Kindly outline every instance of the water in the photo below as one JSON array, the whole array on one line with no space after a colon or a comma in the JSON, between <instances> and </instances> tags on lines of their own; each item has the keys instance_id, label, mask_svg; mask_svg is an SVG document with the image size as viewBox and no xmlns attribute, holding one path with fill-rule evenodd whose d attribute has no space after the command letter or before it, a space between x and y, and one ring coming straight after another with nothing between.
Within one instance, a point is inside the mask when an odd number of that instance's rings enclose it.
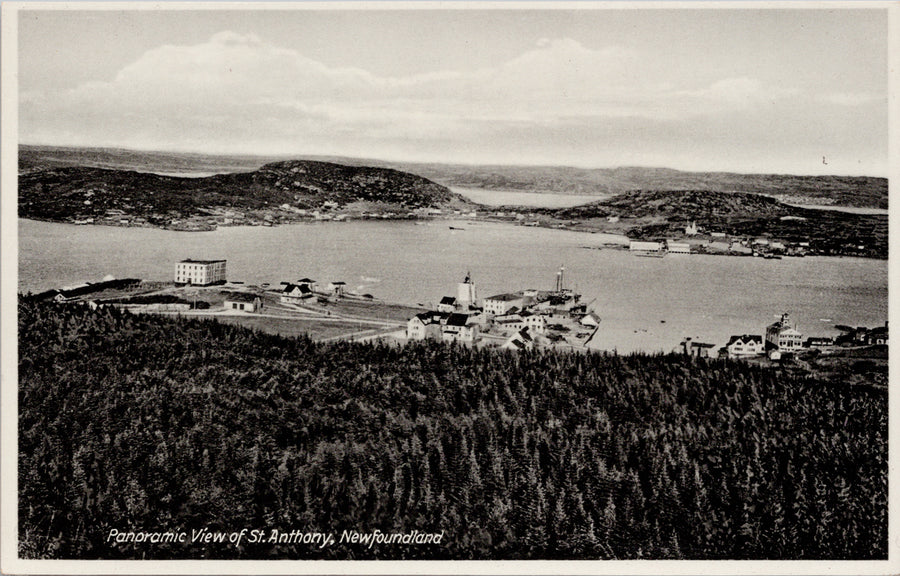
<instances>
[{"instance_id":1,"label":"water","mask_svg":"<svg viewBox=\"0 0 900 576\"><path fill-rule=\"evenodd\" d=\"M608 197L604 195L588 195L530 192L490 190L475 188L450 187L452 191L462 195L472 201L489 206L522 206L542 208L568 208L602 200Z\"/></svg>"},{"instance_id":2,"label":"water","mask_svg":"<svg viewBox=\"0 0 900 576\"><path fill-rule=\"evenodd\" d=\"M228 278L255 284L295 280L307 276L324 283L338 279L347 282L349 288L387 301L432 306L444 295L456 295L456 286L470 270L480 297L528 288L552 289L561 263L566 265L566 285L577 289L603 321L591 347L620 350L672 350L685 336L722 346L731 334L761 334L780 312L790 311L805 335L835 335L834 324L876 326L888 319L888 262L868 259L815 257L768 260L747 257L670 255L665 258L638 258L621 249L584 249L626 240L622 237L492 223L459 221L310 223L276 227L229 227L210 232L177 232L153 229L85 226L19 220L19 289L35 291L100 279L107 274L151 280L172 280L176 261L186 258L227 258Z\"/></svg>"}]
</instances>

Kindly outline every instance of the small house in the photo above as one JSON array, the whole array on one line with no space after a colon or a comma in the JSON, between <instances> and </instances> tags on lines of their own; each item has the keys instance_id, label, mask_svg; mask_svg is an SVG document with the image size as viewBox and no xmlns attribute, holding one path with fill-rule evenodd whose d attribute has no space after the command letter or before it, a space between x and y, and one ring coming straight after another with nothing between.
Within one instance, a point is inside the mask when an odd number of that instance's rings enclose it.
<instances>
[{"instance_id":1,"label":"small house","mask_svg":"<svg viewBox=\"0 0 900 576\"><path fill-rule=\"evenodd\" d=\"M466 343L473 343L477 340L479 331L478 324L472 321L467 314L454 313L449 315L441 328L443 341L454 341Z\"/></svg>"},{"instance_id":2,"label":"small house","mask_svg":"<svg viewBox=\"0 0 900 576\"><path fill-rule=\"evenodd\" d=\"M522 350L528 350L532 349L534 345L534 341L527 329L523 329L511 335L501 347L501 349Z\"/></svg>"},{"instance_id":3,"label":"small house","mask_svg":"<svg viewBox=\"0 0 900 576\"><path fill-rule=\"evenodd\" d=\"M308 284L287 284L282 291L280 298L282 303L297 304L304 300L309 299L313 297L313 293Z\"/></svg>"},{"instance_id":4,"label":"small house","mask_svg":"<svg viewBox=\"0 0 900 576\"><path fill-rule=\"evenodd\" d=\"M251 313L259 312L262 308L262 302L259 296L255 294L243 292L230 292L225 294L224 306L225 310L240 311Z\"/></svg>"},{"instance_id":5,"label":"small house","mask_svg":"<svg viewBox=\"0 0 900 576\"><path fill-rule=\"evenodd\" d=\"M412 340L440 339L442 331L441 332L442 321L447 317L443 314L431 312L424 312L412 317L408 322L406 331L407 339Z\"/></svg>"},{"instance_id":6,"label":"small house","mask_svg":"<svg viewBox=\"0 0 900 576\"><path fill-rule=\"evenodd\" d=\"M726 349L729 357L737 357L756 356L765 354L765 344L762 335L749 335L746 334L742 335L732 335L726 345Z\"/></svg>"},{"instance_id":7,"label":"small house","mask_svg":"<svg viewBox=\"0 0 900 576\"><path fill-rule=\"evenodd\" d=\"M440 301L437 308L439 312L451 313L457 310L457 298L449 296L445 296Z\"/></svg>"}]
</instances>

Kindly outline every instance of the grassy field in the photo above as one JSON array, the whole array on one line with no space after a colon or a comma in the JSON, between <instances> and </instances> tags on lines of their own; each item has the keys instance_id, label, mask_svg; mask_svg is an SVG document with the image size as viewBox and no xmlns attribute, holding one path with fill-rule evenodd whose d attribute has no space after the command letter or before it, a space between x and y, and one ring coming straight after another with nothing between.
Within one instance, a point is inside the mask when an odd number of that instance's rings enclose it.
<instances>
[{"instance_id":1,"label":"grassy field","mask_svg":"<svg viewBox=\"0 0 900 576\"><path fill-rule=\"evenodd\" d=\"M285 319L247 315L248 316L217 316L216 320L223 323L259 330L266 333L279 335L288 337L302 335L306 335L315 340L319 340L347 335L375 328L370 325L348 322L299 319Z\"/></svg>"}]
</instances>

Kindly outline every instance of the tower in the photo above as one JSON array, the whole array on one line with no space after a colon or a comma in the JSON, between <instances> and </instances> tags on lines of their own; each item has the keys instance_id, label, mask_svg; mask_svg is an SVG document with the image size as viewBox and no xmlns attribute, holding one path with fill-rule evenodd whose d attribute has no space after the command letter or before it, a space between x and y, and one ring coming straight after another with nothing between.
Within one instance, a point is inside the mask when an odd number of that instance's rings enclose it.
<instances>
[{"instance_id":1,"label":"tower","mask_svg":"<svg viewBox=\"0 0 900 576\"><path fill-rule=\"evenodd\" d=\"M459 283L457 289L457 302L462 310L467 311L469 307L475 305L476 301L476 289L474 284L471 279L471 274L468 272L463 282Z\"/></svg>"}]
</instances>

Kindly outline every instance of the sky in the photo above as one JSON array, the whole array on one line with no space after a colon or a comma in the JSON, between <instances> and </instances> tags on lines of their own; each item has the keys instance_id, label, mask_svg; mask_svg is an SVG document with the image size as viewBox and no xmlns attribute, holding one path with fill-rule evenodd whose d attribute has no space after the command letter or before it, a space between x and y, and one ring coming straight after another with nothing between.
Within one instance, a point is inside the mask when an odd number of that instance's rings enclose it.
<instances>
[{"instance_id":1,"label":"sky","mask_svg":"<svg viewBox=\"0 0 900 576\"><path fill-rule=\"evenodd\" d=\"M888 29L885 9L507 9L415 9L410 2L399 9L207 10L20 10L19 14L19 129L20 143L259 155L337 155L388 160L483 164L563 165L584 167L657 166L687 170L887 176L888 170Z\"/></svg>"}]
</instances>

